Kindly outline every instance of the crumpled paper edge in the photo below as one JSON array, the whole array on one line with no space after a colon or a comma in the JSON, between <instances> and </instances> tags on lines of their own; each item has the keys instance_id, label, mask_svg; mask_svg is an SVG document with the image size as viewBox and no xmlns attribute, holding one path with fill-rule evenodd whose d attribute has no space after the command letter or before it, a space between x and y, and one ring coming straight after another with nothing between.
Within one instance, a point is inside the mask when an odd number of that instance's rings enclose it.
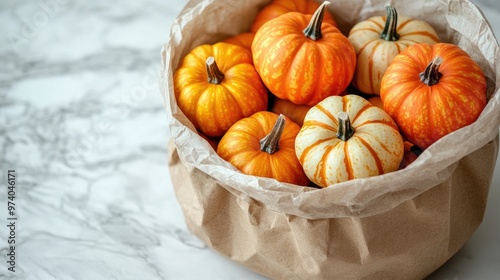
<instances>
[{"instance_id":1,"label":"crumpled paper edge","mask_svg":"<svg viewBox=\"0 0 500 280\"><path fill-rule=\"evenodd\" d=\"M193 126L176 105L173 88L173 74L183 56L195 46L204 43L212 43L245 30L245 24L234 24L220 28L215 28L203 36L184 31L192 27L194 22L206 17L221 8L220 0L191 0L186 6L172 26L169 40L162 50L162 67L160 80L162 95L167 112L168 123L172 138L178 150L181 161L190 170L195 168L219 181L224 188L237 195L250 197L263 203L271 210L313 219L326 218L359 217L374 215L388 210L443 182L450 177L460 159L485 145L498 135L500 121L499 112L500 95L499 91L500 67L496 61L500 61L500 48L489 24L479 9L469 0L440 0L439 4L431 3L432 0L418 2L423 14L434 14L436 10L444 13L449 25L444 41L452 40L470 54L482 68L488 80L488 103L477 121L444 137L428 148L413 164L402 170L368 178L357 179L333 185L324 189L300 187L271 179L245 175L220 158L205 140L198 136ZM225 7L224 13L241 10L247 10L247 16L257 11L250 8L254 2L261 6L269 1L261 0L238 1L238 6ZM381 12L371 6L355 3L353 10L358 11L362 19ZM398 13L420 18L412 13L420 9L412 9L410 5L395 3ZM343 22L343 15L335 13L345 2L337 0L330 7L339 23ZM428 20L442 37L443 27L435 20ZM382 1L369 1L379 9L386 4ZM457 14L467 14L467 20ZM202 13L204 17L196 17Z\"/></svg>"}]
</instances>

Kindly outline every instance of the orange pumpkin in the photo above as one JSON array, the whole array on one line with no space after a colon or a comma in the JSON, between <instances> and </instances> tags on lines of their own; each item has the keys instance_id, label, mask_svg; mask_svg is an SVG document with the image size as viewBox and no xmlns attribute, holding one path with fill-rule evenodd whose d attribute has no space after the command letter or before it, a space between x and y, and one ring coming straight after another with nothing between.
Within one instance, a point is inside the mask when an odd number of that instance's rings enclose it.
<instances>
[{"instance_id":1,"label":"orange pumpkin","mask_svg":"<svg viewBox=\"0 0 500 280\"><path fill-rule=\"evenodd\" d=\"M174 75L174 90L177 104L194 126L208 136L222 136L230 126L240 119L249 116L258 111L266 110L268 101L268 93L252 63L251 53L242 47L222 42L212 45L205 44L195 48L185 56L180 66Z\"/></svg>"},{"instance_id":2,"label":"orange pumpkin","mask_svg":"<svg viewBox=\"0 0 500 280\"><path fill-rule=\"evenodd\" d=\"M399 169L403 169L405 168L417 159L418 157L422 152L422 150L417 146L408 141L404 141L404 155L400 165Z\"/></svg>"},{"instance_id":3,"label":"orange pumpkin","mask_svg":"<svg viewBox=\"0 0 500 280\"><path fill-rule=\"evenodd\" d=\"M325 1L312 16L294 12L288 13L267 22L257 31L252 46L253 59L255 67L268 89L279 98L289 100L296 104L313 106L326 97L343 93L351 81L356 64L356 57L354 49L347 38L337 28L330 24L322 21L323 16L330 2Z\"/></svg>"},{"instance_id":4,"label":"orange pumpkin","mask_svg":"<svg viewBox=\"0 0 500 280\"><path fill-rule=\"evenodd\" d=\"M251 31L254 33L258 31L258 30L262 25L270 20L289 12L297 12L305 14L312 14L319 8L319 4L313 0L274 0L269 3L261 10L257 14L251 27ZM330 12L326 12L324 20L327 22L337 27L337 24Z\"/></svg>"},{"instance_id":5,"label":"orange pumpkin","mask_svg":"<svg viewBox=\"0 0 500 280\"><path fill-rule=\"evenodd\" d=\"M382 109L384 109L383 107L383 103L380 97L381 96L373 96L367 99L367 101L371 103L373 105L378 107Z\"/></svg>"},{"instance_id":6,"label":"orange pumpkin","mask_svg":"<svg viewBox=\"0 0 500 280\"><path fill-rule=\"evenodd\" d=\"M381 98L385 109L396 122L407 139L419 147L425 149L442 137L458 129L474 122L479 116L486 104L486 79L479 65L464 51L455 44L439 43L434 45L418 44L409 47L394 59L383 78L381 85Z\"/></svg>"},{"instance_id":7,"label":"orange pumpkin","mask_svg":"<svg viewBox=\"0 0 500 280\"><path fill-rule=\"evenodd\" d=\"M303 105L298 105L291 102L292 101L276 98L275 99L272 105L271 111L277 114L283 114L291 119L300 126L302 126L304 118L311 106Z\"/></svg>"},{"instance_id":8,"label":"orange pumpkin","mask_svg":"<svg viewBox=\"0 0 500 280\"><path fill-rule=\"evenodd\" d=\"M328 97L310 109L305 118L304 123L296 139L295 146L297 156L306 174L311 181L319 186L324 187L349 180L384 174L398 169L403 156L404 148L403 140L395 123L385 111L371 104L362 97L354 95Z\"/></svg>"},{"instance_id":9,"label":"orange pumpkin","mask_svg":"<svg viewBox=\"0 0 500 280\"><path fill-rule=\"evenodd\" d=\"M348 37L355 49L357 54L357 66L353 81L353 85L361 91L368 94L380 94L380 83L384 73L396 55L409 46L418 43L424 43L433 44L439 42L438 35L431 25L424 21L402 16L398 16L396 10L393 6L386 6L387 16L376 16L360 22L355 25L351 30Z\"/></svg>"},{"instance_id":10,"label":"orange pumpkin","mask_svg":"<svg viewBox=\"0 0 500 280\"><path fill-rule=\"evenodd\" d=\"M225 39L223 42L237 45L243 47L248 50L251 51L251 47L255 34L256 33L250 32L245 32Z\"/></svg>"},{"instance_id":11,"label":"orange pumpkin","mask_svg":"<svg viewBox=\"0 0 500 280\"><path fill-rule=\"evenodd\" d=\"M256 113L249 117L242 119L234 124L221 139L218 146L217 153L224 159L229 162L239 170L246 174L264 177L273 178L279 181L301 185L308 185L309 181L304 173L300 164L295 154L295 138L300 128L298 125L283 115L278 115L271 112L263 111Z\"/></svg>"}]
</instances>

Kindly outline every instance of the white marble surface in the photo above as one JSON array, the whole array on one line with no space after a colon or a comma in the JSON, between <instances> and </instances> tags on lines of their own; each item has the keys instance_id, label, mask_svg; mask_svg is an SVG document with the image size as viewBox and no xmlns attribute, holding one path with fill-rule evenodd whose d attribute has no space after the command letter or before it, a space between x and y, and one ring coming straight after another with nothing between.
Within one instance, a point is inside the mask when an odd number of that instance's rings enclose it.
<instances>
[{"instance_id":1,"label":"white marble surface","mask_svg":"<svg viewBox=\"0 0 500 280\"><path fill-rule=\"evenodd\" d=\"M156 79L160 61L160 51L168 36L170 25L187 0L99 1L69 0L1 0L0 6L0 160L2 187L0 198L0 279L266 279L214 253L187 231L180 208L174 196L167 167L166 147L169 135L165 114ZM500 279L500 235L500 168L497 164L484 222L463 249L428 279ZM8 169L16 169L16 273L8 271L6 263L7 245L7 209L6 186ZM495 0L477 0L496 32L500 34L500 9Z\"/></svg>"}]
</instances>

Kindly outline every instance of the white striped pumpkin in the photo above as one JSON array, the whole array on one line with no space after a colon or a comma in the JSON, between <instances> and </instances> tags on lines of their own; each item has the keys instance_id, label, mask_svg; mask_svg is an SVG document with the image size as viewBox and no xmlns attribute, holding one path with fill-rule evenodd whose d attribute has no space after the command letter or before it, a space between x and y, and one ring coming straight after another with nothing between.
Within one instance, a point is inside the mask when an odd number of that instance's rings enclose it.
<instances>
[{"instance_id":1,"label":"white striped pumpkin","mask_svg":"<svg viewBox=\"0 0 500 280\"><path fill-rule=\"evenodd\" d=\"M350 31L348 38L355 50L357 55L357 65L355 74L352 82L355 87L361 91L368 94L380 95L380 83L384 73L396 55L409 46L418 43L434 44L439 42L439 38L436 32L431 25L424 21L402 16L398 16L396 10L393 6L386 6L387 16L376 16L357 23Z\"/></svg>"},{"instance_id":2,"label":"white striped pumpkin","mask_svg":"<svg viewBox=\"0 0 500 280\"><path fill-rule=\"evenodd\" d=\"M295 148L296 154L308 178L318 186L323 187L353 179L374 176L397 170L404 154L404 146L403 139L396 124L386 112L370 103L362 97L354 95L328 97L310 109L306 115L303 125L295 141Z\"/></svg>"}]
</instances>

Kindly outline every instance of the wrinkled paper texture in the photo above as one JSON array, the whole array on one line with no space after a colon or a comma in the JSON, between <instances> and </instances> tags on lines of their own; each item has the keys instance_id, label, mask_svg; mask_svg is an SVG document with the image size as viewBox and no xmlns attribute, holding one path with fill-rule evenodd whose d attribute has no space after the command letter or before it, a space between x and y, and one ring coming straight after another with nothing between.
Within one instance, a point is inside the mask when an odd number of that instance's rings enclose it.
<instances>
[{"instance_id":1,"label":"wrinkled paper texture","mask_svg":"<svg viewBox=\"0 0 500 280\"><path fill-rule=\"evenodd\" d=\"M287 184L271 179L245 175L220 158L208 143L197 134L193 126L176 105L173 86L173 74L186 54L200 44L213 43L248 30L255 15L269 0L191 0L186 6L172 26L170 37L162 52L161 88L172 138L169 163L173 186L189 229L210 247L231 259L259 273L275 279L422 279L440 266L459 250L481 223L498 153L500 114L499 102L500 56L499 46L488 23L480 12L471 2L463 0L416 0L392 1L399 14L425 20L435 28L443 42L455 43L464 49L482 67L488 82L488 104L476 122L444 137L423 152L416 161L404 169L379 176L353 180L318 189ZM387 0L334 0L329 8L345 35L355 23L373 16L384 15Z\"/></svg>"}]
</instances>

